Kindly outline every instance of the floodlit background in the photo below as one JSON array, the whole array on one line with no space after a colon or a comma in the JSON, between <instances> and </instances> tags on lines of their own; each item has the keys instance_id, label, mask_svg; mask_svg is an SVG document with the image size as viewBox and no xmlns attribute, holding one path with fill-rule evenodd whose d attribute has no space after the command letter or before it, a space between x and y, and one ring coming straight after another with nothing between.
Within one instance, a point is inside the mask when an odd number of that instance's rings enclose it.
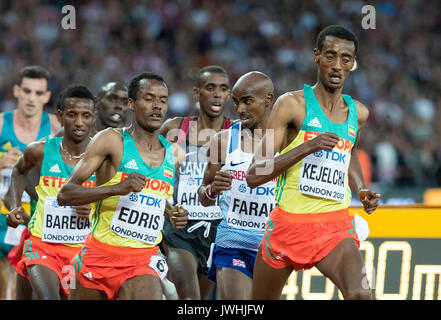
<instances>
[{"instance_id":1,"label":"floodlit background","mask_svg":"<svg viewBox=\"0 0 441 320\"><path fill-rule=\"evenodd\" d=\"M287 0L261 1L254 0L220 1L185 0L171 1L101 1L97 0L81 1L21 1L0 1L0 111L15 109L12 87L21 68L30 64L39 64L48 68L53 76L49 86L54 95L46 110L53 112L55 98L62 88L74 81L87 84L93 92L108 81L121 80L128 83L133 76L145 70L152 70L164 76L170 88L169 116L193 114L197 113L192 94L193 78L199 67L211 64L219 64L227 70L232 84L241 75L252 70L260 70L273 78L277 97L284 92L301 89L304 83L315 84L316 69L313 63L313 49L318 31L329 24L341 24L348 27L360 38L358 70L351 74L343 90L369 107L371 114L360 146L370 157L365 162L372 166L370 179L375 190L382 193L384 202L393 203L422 202L425 189L441 185L441 93L441 40L441 5L439 1L394 0L368 2L376 8L376 29L362 29L364 2L328 0L292 1ZM62 9L66 5L73 5L76 10L76 30L66 30L61 27ZM233 115L231 100L226 115Z\"/></svg>"}]
</instances>

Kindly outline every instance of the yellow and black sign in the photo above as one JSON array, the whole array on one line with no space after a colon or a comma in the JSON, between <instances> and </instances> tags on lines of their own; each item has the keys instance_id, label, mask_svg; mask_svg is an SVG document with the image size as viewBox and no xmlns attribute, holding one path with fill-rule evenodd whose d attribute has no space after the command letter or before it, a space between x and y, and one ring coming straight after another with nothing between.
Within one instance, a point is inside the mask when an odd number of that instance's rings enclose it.
<instances>
[{"instance_id":1,"label":"yellow and black sign","mask_svg":"<svg viewBox=\"0 0 441 320\"><path fill-rule=\"evenodd\" d=\"M350 208L351 215L357 213L368 222L370 231L369 237L360 244L360 250L365 260L367 280L372 290L372 298L379 300L441 300L441 206L430 206L417 205L413 206L381 206L371 215L367 215L361 207ZM305 271L293 272L290 277L282 293L282 299L294 300L319 300L342 299L342 295L331 281L323 276L317 269L313 269Z\"/></svg>"}]
</instances>

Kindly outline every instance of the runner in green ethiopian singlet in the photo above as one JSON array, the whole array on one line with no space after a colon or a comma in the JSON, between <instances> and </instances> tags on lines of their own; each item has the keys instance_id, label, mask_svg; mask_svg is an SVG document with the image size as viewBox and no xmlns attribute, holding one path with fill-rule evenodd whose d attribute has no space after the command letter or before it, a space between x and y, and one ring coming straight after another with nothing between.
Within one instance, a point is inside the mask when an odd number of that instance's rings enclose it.
<instances>
[{"instance_id":1,"label":"runner in green ethiopian singlet","mask_svg":"<svg viewBox=\"0 0 441 320\"><path fill-rule=\"evenodd\" d=\"M62 137L55 137L31 143L24 151L24 155L13 169L10 193L11 202L13 208L7 218L8 225L15 227L21 223L28 225L31 236L24 244L24 250L16 269L19 276L29 280L36 295L37 299L60 299L60 291L67 297L69 291L70 271L69 267L73 257L79 251L81 244L90 231L90 225L88 217L90 212L90 206L68 207L60 206L56 200L58 192L83 154L90 140L89 134L94 125L95 117L94 97L86 87L81 85L72 85L61 92L58 104L58 116L65 129ZM30 216L23 210L21 196L25 188L26 175L32 168L38 168L40 173L38 185L36 189L38 200L36 211L29 222ZM90 189L94 184L94 176L83 184Z\"/></svg>"},{"instance_id":2,"label":"runner in green ethiopian singlet","mask_svg":"<svg viewBox=\"0 0 441 320\"><path fill-rule=\"evenodd\" d=\"M58 194L58 202L62 205L78 205L95 203L95 209L92 215L92 229L74 263L76 278L76 290L71 290L70 299L162 299L161 281L167 273L167 264L157 245L162 239L162 227L166 218L177 228L184 228L188 219L188 212L179 206L171 207L166 200L173 194L174 174L185 155L183 150L177 145L172 146L166 139L157 132L161 125L167 111L168 89L164 79L155 73L145 72L132 79L129 88L129 107L134 113L132 123L128 129L107 129L100 132L94 137L82 160L78 164L70 177ZM97 187L90 189L84 188L81 184L96 171Z\"/></svg>"},{"instance_id":3,"label":"runner in green ethiopian singlet","mask_svg":"<svg viewBox=\"0 0 441 320\"><path fill-rule=\"evenodd\" d=\"M314 53L314 61L318 67L318 81L313 87L307 85L301 90L284 94L277 99L268 121L267 133L255 152L253 161L247 173L247 183L252 188L278 177L275 198L278 206L271 212L255 263L253 286L253 299L279 299L284 285L293 270L316 268L339 288L345 299L369 299L371 295L362 257L358 248L360 242L353 216L349 215L348 206L351 198L349 179L356 188L365 211L370 214L377 208L380 195L366 188L356 150L361 130L366 122L369 112L363 104L342 93L345 80L354 66L359 41L352 32L341 26L330 26L320 31ZM280 155L274 156L278 150Z\"/></svg>"}]
</instances>

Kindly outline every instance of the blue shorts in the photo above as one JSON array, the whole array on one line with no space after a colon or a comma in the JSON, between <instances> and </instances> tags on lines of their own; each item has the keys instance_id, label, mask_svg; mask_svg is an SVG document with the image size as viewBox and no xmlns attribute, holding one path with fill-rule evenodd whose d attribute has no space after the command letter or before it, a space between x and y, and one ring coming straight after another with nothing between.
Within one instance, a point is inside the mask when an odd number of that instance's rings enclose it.
<instances>
[{"instance_id":1,"label":"blue shorts","mask_svg":"<svg viewBox=\"0 0 441 320\"><path fill-rule=\"evenodd\" d=\"M232 268L237 270L243 273L249 277L253 278L254 265L257 253L256 251L249 250L245 249L225 248L215 245L213 250L212 257L212 263L208 271L208 278L216 282L216 268Z\"/></svg>"}]
</instances>

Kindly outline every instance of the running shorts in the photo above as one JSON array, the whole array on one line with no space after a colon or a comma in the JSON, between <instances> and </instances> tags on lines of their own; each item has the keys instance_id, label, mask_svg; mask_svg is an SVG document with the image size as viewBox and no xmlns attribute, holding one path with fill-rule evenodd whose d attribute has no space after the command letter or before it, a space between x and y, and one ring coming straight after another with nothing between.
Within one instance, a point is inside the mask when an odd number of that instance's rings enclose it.
<instances>
[{"instance_id":1,"label":"running shorts","mask_svg":"<svg viewBox=\"0 0 441 320\"><path fill-rule=\"evenodd\" d=\"M198 274L207 275L208 271L207 262L210 256L211 243L214 243L216 235L217 227L221 220L209 221L206 226L202 226L198 228L194 228L201 221L190 221L184 229L177 229L172 226L172 224L165 218L163 230L163 239L166 245L166 246L179 249L183 249L190 252L195 259L198 265Z\"/></svg>"},{"instance_id":2,"label":"running shorts","mask_svg":"<svg viewBox=\"0 0 441 320\"><path fill-rule=\"evenodd\" d=\"M20 242L17 246L13 247L8 254L9 261L12 266L16 266L21 259L23 253L24 243L31 235L27 228L25 229L24 229L21 235Z\"/></svg>"},{"instance_id":3,"label":"running shorts","mask_svg":"<svg viewBox=\"0 0 441 320\"><path fill-rule=\"evenodd\" d=\"M158 246L147 248L131 248L114 246L103 243L95 239L89 234L79 253L74 260L75 275L83 287L87 288L100 290L105 292L108 298L113 300L118 298L118 292L122 284L128 279L141 275L154 275L162 280L166 276L168 269L166 261Z\"/></svg>"},{"instance_id":4,"label":"running shorts","mask_svg":"<svg viewBox=\"0 0 441 320\"><path fill-rule=\"evenodd\" d=\"M331 212L311 214L293 214L276 207L271 213L265 229L264 237L259 247L264 261L272 267L278 269L293 266L296 271L302 269L310 269L325 257L343 240L347 238L353 238L359 248L359 240L355 228L354 216L349 215L348 209L340 210Z\"/></svg>"},{"instance_id":5,"label":"running shorts","mask_svg":"<svg viewBox=\"0 0 441 320\"><path fill-rule=\"evenodd\" d=\"M257 252L252 250L231 248L225 248L215 245L213 250L212 257L212 263L208 271L208 278L216 282L216 270L219 268L230 268L235 269L241 272L247 276L253 279L253 273L255 260Z\"/></svg>"},{"instance_id":6,"label":"running shorts","mask_svg":"<svg viewBox=\"0 0 441 320\"><path fill-rule=\"evenodd\" d=\"M74 255L78 254L80 247L70 247L63 244L43 242L40 238L31 235L30 238L24 241L24 247L22 256L15 269L17 273L29 280L29 277L27 271L27 267L33 265L42 265L50 269L56 273L60 281L60 292L67 296L69 293L72 280L74 275L72 263Z\"/></svg>"}]
</instances>

